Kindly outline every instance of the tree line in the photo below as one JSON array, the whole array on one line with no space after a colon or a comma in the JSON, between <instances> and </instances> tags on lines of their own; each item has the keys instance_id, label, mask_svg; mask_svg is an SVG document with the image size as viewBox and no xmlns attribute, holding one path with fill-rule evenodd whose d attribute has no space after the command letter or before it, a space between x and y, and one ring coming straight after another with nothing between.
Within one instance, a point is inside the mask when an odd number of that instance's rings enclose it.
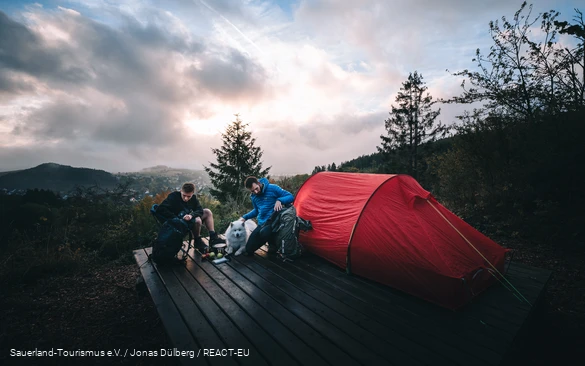
<instances>
[{"instance_id":1,"label":"tree line","mask_svg":"<svg viewBox=\"0 0 585 366\"><path fill-rule=\"evenodd\" d=\"M310 174L328 171L409 174L445 203L449 208L472 222L489 222L505 231L514 233L520 230L545 239L555 236L576 238L584 236L579 223L583 221L581 187L585 184L584 169L585 65L585 25L582 13L578 8L570 21L559 21L560 13L554 10L535 14L532 6L524 2L510 20L505 16L488 24L492 44L486 53L478 49L472 61L477 67L452 73L453 77L463 78L461 95L435 101L430 95L422 74L413 70L402 84L388 117L384 122L385 129L375 153L364 155L346 162L316 166ZM222 149L213 149L219 161L207 169L217 190L213 193L222 198L247 193L238 188L246 175L262 175L270 171L260 165L262 150L254 145L254 140L237 116L236 122L225 132ZM448 126L439 121L440 105L450 103L475 106L457 117L458 122ZM243 157L242 169L236 172L230 164L238 156Z\"/></svg>"}]
</instances>

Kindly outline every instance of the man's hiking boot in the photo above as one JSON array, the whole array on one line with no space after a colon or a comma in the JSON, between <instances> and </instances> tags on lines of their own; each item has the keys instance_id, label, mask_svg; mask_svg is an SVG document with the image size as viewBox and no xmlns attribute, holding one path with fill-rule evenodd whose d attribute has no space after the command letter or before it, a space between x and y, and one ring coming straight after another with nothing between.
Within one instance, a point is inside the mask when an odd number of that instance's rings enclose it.
<instances>
[{"instance_id":1,"label":"man's hiking boot","mask_svg":"<svg viewBox=\"0 0 585 366\"><path fill-rule=\"evenodd\" d=\"M200 236L197 236L194 240L194 246L196 250L203 254L208 252L208 247L205 242L204 242Z\"/></svg>"},{"instance_id":2,"label":"man's hiking boot","mask_svg":"<svg viewBox=\"0 0 585 366\"><path fill-rule=\"evenodd\" d=\"M216 236L210 239L210 245L212 246L218 244L224 244L226 243L225 239L220 238L219 236Z\"/></svg>"}]
</instances>

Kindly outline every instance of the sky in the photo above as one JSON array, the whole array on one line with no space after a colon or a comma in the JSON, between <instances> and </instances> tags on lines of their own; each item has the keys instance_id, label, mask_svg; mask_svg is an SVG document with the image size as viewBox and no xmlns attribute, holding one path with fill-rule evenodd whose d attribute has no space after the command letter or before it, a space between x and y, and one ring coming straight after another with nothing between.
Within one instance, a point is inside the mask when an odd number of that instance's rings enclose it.
<instances>
[{"instance_id":1,"label":"sky","mask_svg":"<svg viewBox=\"0 0 585 366\"><path fill-rule=\"evenodd\" d=\"M0 0L0 172L28 168L47 162L106 170L113 173L136 171L159 164L177 168L200 169L216 160L211 150L222 145L221 135L238 113L262 150L264 167L271 166L271 174L311 173L315 166L338 164L375 151L400 86L412 71L421 73L434 100L462 94L461 79L451 73L476 67L472 60L478 48L486 53L491 45L488 23L504 16L511 19L522 1L486 0L300 0L257 1L253 0L164 0L152 1L82 0L33 2ZM534 0L533 14L557 9L561 20L571 20L581 0ZM441 105L440 121L451 126L468 106Z\"/></svg>"}]
</instances>

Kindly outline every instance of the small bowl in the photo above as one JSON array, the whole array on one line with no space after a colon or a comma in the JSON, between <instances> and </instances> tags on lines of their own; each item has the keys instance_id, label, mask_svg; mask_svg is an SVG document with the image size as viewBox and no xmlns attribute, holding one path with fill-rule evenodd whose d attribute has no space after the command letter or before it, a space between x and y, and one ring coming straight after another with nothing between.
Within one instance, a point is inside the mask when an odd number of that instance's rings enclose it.
<instances>
[{"instance_id":1,"label":"small bowl","mask_svg":"<svg viewBox=\"0 0 585 366\"><path fill-rule=\"evenodd\" d=\"M227 246L227 244L221 243L219 244L217 244L213 245L214 251L217 253L221 253L225 255L225 250Z\"/></svg>"}]
</instances>

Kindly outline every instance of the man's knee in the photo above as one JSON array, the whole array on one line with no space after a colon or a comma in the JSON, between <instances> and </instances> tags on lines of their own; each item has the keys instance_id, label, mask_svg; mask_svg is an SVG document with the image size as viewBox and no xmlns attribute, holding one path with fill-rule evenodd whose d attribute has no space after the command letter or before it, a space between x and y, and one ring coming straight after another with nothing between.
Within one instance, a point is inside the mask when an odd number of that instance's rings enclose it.
<instances>
[{"instance_id":1,"label":"man's knee","mask_svg":"<svg viewBox=\"0 0 585 366\"><path fill-rule=\"evenodd\" d=\"M265 241L269 241L268 240L272 235L272 230L271 225L262 225L260 229L259 234Z\"/></svg>"},{"instance_id":2,"label":"man's knee","mask_svg":"<svg viewBox=\"0 0 585 366\"><path fill-rule=\"evenodd\" d=\"M213 215L211 210L207 208L205 208L204 210L203 208L203 212L202 219L204 220L208 218L208 217L212 217Z\"/></svg>"},{"instance_id":3,"label":"man's knee","mask_svg":"<svg viewBox=\"0 0 585 366\"><path fill-rule=\"evenodd\" d=\"M252 254L259 248L267 242L266 238L263 232L265 227L263 226L258 226L250 235L250 236L246 245L246 251L248 254Z\"/></svg>"},{"instance_id":4,"label":"man's knee","mask_svg":"<svg viewBox=\"0 0 585 366\"><path fill-rule=\"evenodd\" d=\"M202 221L201 217L196 217L194 221L194 224L199 226L202 225Z\"/></svg>"}]
</instances>

